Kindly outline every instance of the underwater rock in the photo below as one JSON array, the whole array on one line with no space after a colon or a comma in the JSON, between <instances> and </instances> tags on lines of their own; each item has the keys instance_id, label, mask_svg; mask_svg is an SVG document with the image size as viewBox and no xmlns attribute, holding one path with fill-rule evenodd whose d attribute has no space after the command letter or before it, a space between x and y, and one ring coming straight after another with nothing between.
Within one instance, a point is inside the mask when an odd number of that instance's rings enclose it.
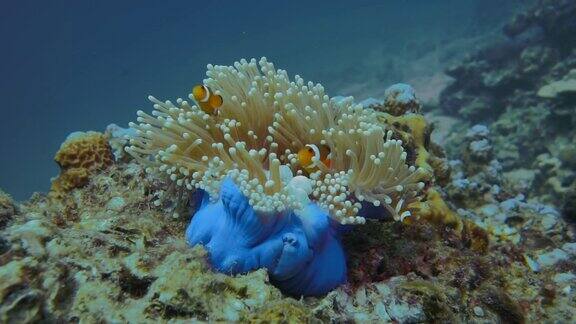
<instances>
[{"instance_id":1,"label":"underwater rock","mask_svg":"<svg viewBox=\"0 0 576 324\"><path fill-rule=\"evenodd\" d=\"M485 311L482 319L491 322L507 319L506 314L481 302L483 284L506 285L506 294L521 304L528 321L537 322L545 319L561 322L574 322L576 311L569 301L573 296L565 280L557 283L551 279L575 265L569 259L535 274L530 271L517 247L506 241L492 240L485 253L480 253L469 244L468 234L457 235L454 227L440 226L421 220L407 224L385 220L369 220L366 226L356 226L344 235L343 246L348 255L348 282L324 296L295 299L284 295L273 285L272 276L265 268L234 276L215 272L209 262L211 256L202 247L190 248L184 236L188 221L185 217L173 218L163 205L156 205L159 188L166 186L165 180L145 172L141 165L130 160L118 162L93 176L88 184L73 191L66 203L37 194L19 206L0 235L0 321L67 321L152 323L174 321L240 322L262 322L279 320L288 322L371 321L425 322L434 321L471 322L479 319L473 308L480 307ZM528 219L534 223L530 237L520 248L533 255L538 251L550 251L558 245L571 256L574 250L559 239L573 235L561 226L550 234L538 234L537 212ZM544 307L540 301L542 284L547 279L558 293L553 304ZM507 201L502 209L522 211L522 204ZM446 199L445 203L452 207L454 202Z\"/></svg>"},{"instance_id":2,"label":"underwater rock","mask_svg":"<svg viewBox=\"0 0 576 324\"><path fill-rule=\"evenodd\" d=\"M427 318L421 297L402 290L401 285L411 280L404 276L397 276L385 282L372 283L362 287L353 292L347 292L341 289L331 292L312 310L316 317L324 321L328 321L332 320L338 322L354 321L355 322L389 322L393 321L402 322L414 322L423 321Z\"/></svg>"},{"instance_id":3,"label":"underwater rock","mask_svg":"<svg viewBox=\"0 0 576 324\"><path fill-rule=\"evenodd\" d=\"M474 183L482 184L483 183L490 183L499 184L501 180L501 166L499 160L494 159L494 150L491 133L488 127L484 125L477 124L467 130L458 148L458 153L462 160L461 163L454 160L454 166L461 167L469 176L477 174L477 178L485 176L491 178L486 181L482 181L485 179L475 179ZM454 178L460 178L460 175Z\"/></svg>"},{"instance_id":4,"label":"underwater rock","mask_svg":"<svg viewBox=\"0 0 576 324\"><path fill-rule=\"evenodd\" d=\"M540 27L548 38L553 42L565 44L567 47L576 45L571 37L573 31L576 27L573 18L576 13L576 5L571 0L545 0L538 2L533 6L523 12L519 13L504 27L504 31L507 36L512 37L525 33L536 27Z\"/></svg>"},{"instance_id":5,"label":"underwater rock","mask_svg":"<svg viewBox=\"0 0 576 324\"><path fill-rule=\"evenodd\" d=\"M573 184L571 188L567 193L564 198L564 200L562 208L562 214L565 219L569 222L573 224L576 223L576 184Z\"/></svg>"},{"instance_id":6,"label":"underwater rock","mask_svg":"<svg viewBox=\"0 0 576 324\"><path fill-rule=\"evenodd\" d=\"M572 18L576 10L576 5L568 0L559 1L548 0L535 3L532 7L516 15L504 29L505 33L509 36L506 40L491 44L471 55L461 63L449 69L447 73L457 80L441 94L440 106L448 113L461 113L467 111L467 117L474 116L475 121L492 119L504 112L506 107L520 108L528 103L533 103L537 92L542 85L542 80L549 78L560 73L565 74L574 67L573 59L576 42L568 41L576 28ZM471 113L470 109L473 105L487 108L483 113Z\"/></svg>"},{"instance_id":7,"label":"underwater rock","mask_svg":"<svg viewBox=\"0 0 576 324\"><path fill-rule=\"evenodd\" d=\"M416 98L407 85L394 86L387 95L388 105L401 115L386 114L382 104L353 104L352 99L330 100L321 85L288 80L287 74L265 60L236 62L233 67L209 66L205 87L223 100L220 107L199 107L181 98L174 103L150 98L156 108L151 115L138 111L138 125L131 124L132 132L112 127L107 132L104 154L109 158L116 149L116 162L90 172L88 181L66 193L66 199L49 199L40 193L18 206L0 194L0 213L6 221L0 227L0 322L289 322L487 322L576 322L576 308L573 302L574 243L576 236L557 211L524 189L551 177L564 186L569 182L570 149L547 149L548 137L558 134L568 140L553 144L567 148L573 131L567 128L571 108L563 101L541 101L534 91L550 80L558 80L575 60L552 44L536 45L542 35L551 35L568 26L568 21L555 13L542 13L547 17L559 17L564 27L530 27L537 14L518 30L512 44L495 46L453 71L459 84L452 85L446 102L464 104L452 113L473 116L487 127L460 123L453 135L460 138L456 160L448 161L443 149L430 140L433 128L424 116L415 112ZM298 153L312 143L318 150L305 166ZM243 90L236 92L219 74L232 73ZM275 81L254 88L243 73ZM378 217L367 218L360 206L376 207ZM521 164L533 178L511 173ZM277 82L292 91L270 91ZM353 225L339 234L337 222ZM545 153L535 164L522 161ZM337 132L321 132L340 125ZM321 143L329 143L331 157ZM190 220L190 208L198 209ZM495 58L503 63L496 69Z\"/></svg>"},{"instance_id":8,"label":"underwater rock","mask_svg":"<svg viewBox=\"0 0 576 324\"><path fill-rule=\"evenodd\" d=\"M544 0L535 2L514 17L504 28L505 38L473 53L446 72L456 80L441 94L439 107L447 114L459 116L464 124L482 123L489 127L493 158L498 159L507 175L512 176L506 181L514 183L520 168L535 176L518 185L518 189L545 202L559 205L575 177L574 168L574 142L576 130L573 126L576 122L574 87L574 72L576 68L576 42L573 36L576 32L576 24L573 18L576 13L576 3L569 0ZM446 144L448 152L457 153L467 127L454 128L455 133ZM553 168L542 168L535 161L543 154L563 162ZM485 142L477 142L474 148L480 152L488 150Z\"/></svg>"},{"instance_id":9,"label":"underwater rock","mask_svg":"<svg viewBox=\"0 0 576 324\"><path fill-rule=\"evenodd\" d=\"M336 225L324 211L312 202L297 214L292 211L277 214L256 212L230 178L221 184L219 201L215 202L207 202L210 198L205 195L203 204L193 217L186 231L186 239L191 246L202 245L206 247L212 265L216 270L228 274L246 273L261 268L267 268L272 283L281 289L284 293L296 296L323 295L346 281L346 267L344 253L340 245Z\"/></svg>"},{"instance_id":10,"label":"underwater rock","mask_svg":"<svg viewBox=\"0 0 576 324\"><path fill-rule=\"evenodd\" d=\"M537 92L538 96L545 98L555 98L561 95L576 94L576 69L572 69L565 77L560 80L552 82L546 85L541 87Z\"/></svg>"},{"instance_id":11,"label":"underwater rock","mask_svg":"<svg viewBox=\"0 0 576 324\"><path fill-rule=\"evenodd\" d=\"M371 97L369 97L359 102L360 105L365 108L369 108L373 106L378 106L383 104L383 100ZM344 100L348 100L346 99L351 97L338 96L335 96L331 98L336 102L341 102Z\"/></svg>"},{"instance_id":12,"label":"underwater rock","mask_svg":"<svg viewBox=\"0 0 576 324\"><path fill-rule=\"evenodd\" d=\"M375 98L369 97L359 102L359 104L366 108L373 106L380 105L384 104L383 103L383 101Z\"/></svg>"},{"instance_id":13,"label":"underwater rock","mask_svg":"<svg viewBox=\"0 0 576 324\"><path fill-rule=\"evenodd\" d=\"M490 132L487 126L479 124L475 125L467 131L466 136L466 138L470 139L475 140L487 139L490 133Z\"/></svg>"},{"instance_id":14,"label":"underwater rock","mask_svg":"<svg viewBox=\"0 0 576 324\"><path fill-rule=\"evenodd\" d=\"M471 142L469 147L471 156L477 158L484 159L484 160L489 158L491 153L492 147L488 141L487 139L482 139L480 140Z\"/></svg>"},{"instance_id":15,"label":"underwater rock","mask_svg":"<svg viewBox=\"0 0 576 324\"><path fill-rule=\"evenodd\" d=\"M113 152L115 160L125 159L126 157L125 147L129 144L129 140L135 137L136 133L134 129L130 128L123 128L115 124L111 124L106 127L105 134L108 138L108 141Z\"/></svg>"},{"instance_id":16,"label":"underwater rock","mask_svg":"<svg viewBox=\"0 0 576 324\"><path fill-rule=\"evenodd\" d=\"M7 323L12 321L31 322L41 320L42 295L41 291L30 286L30 282L26 277L26 272L34 272L38 267L38 261L29 258L23 260L10 262L0 267L0 301L3 301L0 305L0 320Z\"/></svg>"},{"instance_id":17,"label":"underwater rock","mask_svg":"<svg viewBox=\"0 0 576 324\"><path fill-rule=\"evenodd\" d=\"M483 125L474 125L466 134L466 138L469 142L467 149L463 158L466 164L472 165L478 163L490 161L492 157L492 152L493 148L488 136L490 133L487 127Z\"/></svg>"},{"instance_id":18,"label":"underwater rock","mask_svg":"<svg viewBox=\"0 0 576 324\"><path fill-rule=\"evenodd\" d=\"M520 324L526 322L525 316L523 310L517 302L504 291L494 286L487 286L482 288L479 298L481 302L497 314L499 315L501 320L506 323L516 323Z\"/></svg>"},{"instance_id":19,"label":"underwater rock","mask_svg":"<svg viewBox=\"0 0 576 324\"><path fill-rule=\"evenodd\" d=\"M391 125L389 126L394 132L396 137L400 138L402 142L407 148L408 153L407 158L424 172L423 180L428 180L432 179L435 173L440 174L445 172L442 158L431 152L430 145L430 139L431 127L427 122L423 115L415 113L408 113L403 115L397 116L384 112L380 112L374 117L384 125ZM378 106L374 109L382 111L387 109Z\"/></svg>"},{"instance_id":20,"label":"underwater rock","mask_svg":"<svg viewBox=\"0 0 576 324\"><path fill-rule=\"evenodd\" d=\"M568 179L572 179L574 176L574 172L563 167L563 163L558 158L554 157L547 153L545 153L538 156L534 164L537 168L535 179L532 187L540 187L539 189L531 188L534 193L539 195L543 201L550 201L554 202L558 201L570 191L570 180L566 181Z\"/></svg>"},{"instance_id":21,"label":"underwater rock","mask_svg":"<svg viewBox=\"0 0 576 324\"><path fill-rule=\"evenodd\" d=\"M513 191L522 192L526 192L530 190L533 186L539 172L539 170L520 168L502 173L505 182L515 190Z\"/></svg>"},{"instance_id":22,"label":"underwater rock","mask_svg":"<svg viewBox=\"0 0 576 324\"><path fill-rule=\"evenodd\" d=\"M576 256L576 242L568 242L563 245L562 246L562 250L563 250L570 254L574 256Z\"/></svg>"},{"instance_id":23,"label":"underwater rock","mask_svg":"<svg viewBox=\"0 0 576 324\"><path fill-rule=\"evenodd\" d=\"M470 221L486 231L489 235L492 242L503 242L508 241L517 244L524 243L542 247L536 241L540 240L539 236L549 236L563 231L566 225L562 218L559 210L551 205L535 200L528 199L524 193L538 180L538 173L532 170L524 169L517 169L507 172L502 172L502 166L497 159L483 159L481 155L471 152L469 143L485 140L489 143L491 138L488 127L477 125L468 130L460 147L464 161L451 161L452 175L451 180L446 189L446 201L454 205L461 217ZM539 170L545 170L545 166L539 166Z\"/></svg>"},{"instance_id":24,"label":"underwater rock","mask_svg":"<svg viewBox=\"0 0 576 324\"><path fill-rule=\"evenodd\" d=\"M266 271L262 269L233 277L213 272L208 264L206 251L199 247L191 249L184 239L185 223L165 215L162 208L152 204L157 179L149 178L137 164L121 162L93 176L89 184L76 190L70 199L74 201L73 207L39 195L22 205L20 210L0 233L0 322L41 321L137 322L148 323L174 320L231 321L246 321L268 305L288 300L296 309L287 315L286 320L291 321L307 309L303 304L283 296L280 291L270 284ZM124 201L123 208L101 208L111 202L116 206L120 199ZM264 315L255 316L261 320Z\"/></svg>"},{"instance_id":25,"label":"underwater rock","mask_svg":"<svg viewBox=\"0 0 576 324\"><path fill-rule=\"evenodd\" d=\"M394 116L399 116L411 113L420 113L421 105L412 86L403 83L399 83L388 87L385 91L385 99L383 105L383 111Z\"/></svg>"},{"instance_id":26,"label":"underwater rock","mask_svg":"<svg viewBox=\"0 0 576 324\"><path fill-rule=\"evenodd\" d=\"M566 252L560 249L554 249L554 250L540 254L537 256L537 260L538 264L544 267L548 267L552 266L561 261L568 260L569 256Z\"/></svg>"}]
</instances>

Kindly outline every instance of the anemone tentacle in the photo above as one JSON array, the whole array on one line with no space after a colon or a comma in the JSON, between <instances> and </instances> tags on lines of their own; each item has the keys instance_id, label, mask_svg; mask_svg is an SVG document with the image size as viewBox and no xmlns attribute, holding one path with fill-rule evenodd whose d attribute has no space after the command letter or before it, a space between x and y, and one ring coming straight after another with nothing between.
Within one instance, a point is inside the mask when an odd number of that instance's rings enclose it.
<instances>
[{"instance_id":1,"label":"anemone tentacle","mask_svg":"<svg viewBox=\"0 0 576 324\"><path fill-rule=\"evenodd\" d=\"M203 189L216 199L221 183L227 176L234 180L255 210L265 212L303 209L302 195L295 195L289 181L296 175L308 175L311 186L310 197L342 224L363 223L364 219L358 216L361 200L384 206L397 219L407 216L406 202L415 198L423 187L421 170L407 164L402 142L392 138L392 132L379 122L373 110L364 108L350 99L336 101L327 96L322 85L306 82L297 74L292 82L286 71L276 68L265 57L258 62L254 59L235 62L233 66L208 65L204 84L222 97L223 102L216 115L205 113L198 105L180 98L174 103L149 97L155 108L151 115L139 111L137 122L129 124L138 133L125 150L141 162L148 164L147 171L163 173L178 185L189 190ZM307 144L326 145L332 154L329 168L318 162L318 170L309 174L298 165L297 152ZM194 102L194 96L190 93L189 98Z\"/></svg>"}]
</instances>

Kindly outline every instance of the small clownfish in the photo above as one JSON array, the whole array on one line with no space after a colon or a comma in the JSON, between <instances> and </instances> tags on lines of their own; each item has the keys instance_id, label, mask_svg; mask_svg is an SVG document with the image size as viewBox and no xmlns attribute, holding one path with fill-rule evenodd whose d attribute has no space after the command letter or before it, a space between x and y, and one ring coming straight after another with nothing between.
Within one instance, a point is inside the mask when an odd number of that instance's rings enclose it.
<instances>
[{"instance_id":1,"label":"small clownfish","mask_svg":"<svg viewBox=\"0 0 576 324\"><path fill-rule=\"evenodd\" d=\"M196 85L192 90L192 94L199 106L205 113L215 115L218 113L218 109L223 103L223 98L219 95L212 92L210 88L204 85Z\"/></svg>"},{"instance_id":2,"label":"small clownfish","mask_svg":"<svg viewBox=\"0 0 576 324\"><path fill-rule=\"evenodd\" d=\"M314 170L317 166L320 161L328 168L332 167L331 166L331 152L329 146L322 145L319 147L313 144L307 144L305 147L298 151L297 156L298 160L300 164L305 170L309 172Z\"/></svg>"}]
</instances>

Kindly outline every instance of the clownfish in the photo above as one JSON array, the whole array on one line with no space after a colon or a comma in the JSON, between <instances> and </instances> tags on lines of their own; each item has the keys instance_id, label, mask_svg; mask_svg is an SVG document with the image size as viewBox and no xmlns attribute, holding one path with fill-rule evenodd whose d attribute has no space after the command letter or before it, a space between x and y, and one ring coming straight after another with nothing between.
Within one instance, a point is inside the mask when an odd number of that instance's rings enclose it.
<instances>
[{"instance_id":1,"label":"clownfish","mask_svg":"<svg viewBox=\"0 0 576 324\"><path fill-rule=\"evenodd\" d=\"M210 88L206 86L201 84L202 85L196 85L192 90L192 94L199 106L205 113L215 115L218 113L218 109L223 103L223 98L219 95L212 92Z\"/></svg>"},{"instance_id":2,"label":"clownfish","mask_svg":"<svg viewBox=\"0 0 576 324\"><path fill-rule=\"evenodd\" d=\"M312 171L316 168L320 162L329 169L331 166L331 152L329 146L322 145L319 147L313 144L307 144L304 148L300 149L297 154L297 158L300 165L308 172Z\"/></svg>"}]
</instances>

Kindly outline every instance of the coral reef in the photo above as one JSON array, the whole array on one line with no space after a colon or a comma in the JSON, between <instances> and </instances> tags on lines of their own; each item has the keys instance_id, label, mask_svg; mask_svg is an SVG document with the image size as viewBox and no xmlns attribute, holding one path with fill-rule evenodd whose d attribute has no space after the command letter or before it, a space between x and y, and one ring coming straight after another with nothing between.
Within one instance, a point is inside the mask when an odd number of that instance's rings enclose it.
<instances>
[{"instance_id":1,"label":"coral reef","mask_svg":"<svg viewBox=\"0 0 576 324\"><path fill-rule=\"evenodd\" d=\"M69 135L56 154L54 159L60 168L60 175L52 181L51 193L55 198L64 195L72 189L81 187L86 185L91 177L94 173L107 167L113 163L114 159L107 137L104 134L96 132L77 132Z\"/></svg>"},{"instance_id":2,"label":"coral reef","mask_svg":"<svg viewBox=\"0 0 576 324\"><path fill-rule=\"evenodd\" d=\"M400 116L409 113L420 113L421 109L421 105L416 96L415 90L410 85L399 83L391 86L385 90L385 100L383 106L384 111L394 116Z\"/></svg>"},{"instance_id":3,"label":"coral reef","mask_svg":"<svg viewBox=\"0 0 576 324\"><path fill-rule=\"evenodd\" d=\"M16 207L9 195L0 190L0 229L2 229L11 221L13 217L16 213Z\"/></svg>"},{"instance_id":4,"label":"coral reef","mask_svg":"<svg viewBox=\"0 0 576 324\"><path fill-rule=\"evenodd\" d=\"M128 128L123 128L115 124L111 124L106 127L105 134L107 137L111 148L114 155L115 160L128 161L128 156L125 151L125 148L129 142L130 138L132 138L136 136L134 129Z\"/></svg>"},{"instance_id":5,"label":"coral reef","mask_svg":"<svg viewBox=\"0 0 576 324\"><path fill-rule=\"evenodd\" d=\"M576 65L574 37L576 6L572 1L539 0L533 8L517 15L505 28L506 41L484 48L447 72L457 80L442 95L439 108L450 115L452 129L443 132L446 151L433 141L434 128L410 85L396 84L386 89L384 97L355 103L349 98L328 97L320 85L289 77L264 59L236 62L233 67L209 65L204 86L222 99L222 105L211 107L208 113L184 99L162 102L152 97L153 113L138 112L138 122L125 129L111 124L104 134L90 132L66 141L56 159L63 171L48 195L36 194L28 201L19 204L0 191L0 322L292 322L448 322L563 323L576 322L576 234L574 226L576 183L574 95L568 88ZM310 165L302 165L298 152L316 146Z\"/></svg>"},{"instance_id":6,"label":"coral reef","mask_svg":"<svg viewBox=\"0 0 576 324\"><path fill-rule=\"evenodd\" d=\"M527 218L518 245L509 240L494 240L484 254L475 252L468 238L457 234L456 229L416 220L411 224L367 219L368 224L355 227L344 235L343 245L348 255L347 265L350 270L346 284L324 296L295 299L286 296L273 286L265 269L234 276L215 273L207 263L209 256L201 247L190 248L183 235L188 221L184 218L174 218L161 206L155 206L157 194L164 185L163 180L146 173L141 166L132 161L118 163L94 175L88 185L69 192L70 202L66 203L37 194L23 204L18 204L3 195L2 206L9 206L9 221L0 233L0 317L3 322L26 321L133 321L145 323L185 320L214 321L275 321L298 322L321 321L385 321L408 322L421 321L486 322L507 321L539 322L544 320L562 322L575 321L576 311L572 306L576 249L573 243L563 243L568 237L576 240L566 227L557 224L547 233L536 221L541 214L528 212L525 206L501 202L502 207L514 211L510 219Z\"/></svg>"},{"instance_id":7,"label":"coral reef","mask_svg":"<svg viewBox=\"0 0 576 324\"><path fill-rule=\"evenodd\" d=\"M272 283L272 274L263 269L233 276L214 272L208 261L210 257L202 247L190 248L184 235L188 222L187 217L172 217L171 206L156 203L168 180L146 172L141 164L131 160L121 159L108 168L95 172L85 186L71 190L66 201L50 199L38 193L22 204L15 203L6 195L0 195L0 209L6 222L0 230L0 320L4 322L61 321L120 322L131 321L144 323L177 321L298 322L336 321L361 322L416 322L420 321L485 322L570 322L576 320L576 309L572 306L576 247L576 237L552 209L535 209L536 204L523 200L503 190L481 195L488 204L497 204L506 215L505 223L516 227L521 217L524 221L519 230L520 240L499 239L493 232L491 246L478 249L473 245L479 233L464 230L459 234L457 226L440 226L436 223L412 218L410 223L368 219L366 225L354 227L344 234L342 244L347 254L348 282L324 296L295 299L282 294ZM479 197L464 198L468 191L460 193L461 199L439 200L444 194L437 187L431 197L434 206L460 207L460 216L475 221L489 218L479 210L486 209L471 203ZM502 180L501 174L480 176L492 169L489 160L488 166L476 165L464 171L462 163L451 162L453 182L468 176L472 179L492 179L490 189ZM467 138L472 142L482 136L490 142L490 134ZM546 213L551 214L547 221L538 221ZM453 197L450 189L445 197Z\"/></svg>"},{"instance_id":8,"label":"coral reef","mask_svg":"<svg viewBox=\"0 0 576 324\"><path fill-rule=\"evenodd\" d=\"M537 92L538 96L545 98L556 98L563 95L574 95L576 92L576 69L572 69L567 75L560 80L552 82L546 85L541 87Z\"/></svg>"},{"instance_id":9,"label":"coral reef","mask_svg":"<svg viewBox=\"0 0 576 324\"><path fill-rule=\"evenodd\" d=\"M166 216L161 207L154 206L154 193L157 180L147 176L139 165L132 163L113 166L98 174L94 174L89 184L70 193L70 205L38 195L19 207L10 224L0 232L0 322L60 321L121 322L130 321L143 323L183 319L194 319L206 321L237 321L251 318L254 312L284 299L277 289L268 284L268 277L264 269L241 276L232 277L212 272L206 262L206 252L200 248L191 249L183 238L186 223ZM292 307L303 309L295 300Z\"/></svg>"},{"instance_id":10,"label":"coral reef","mask_svg":"<svg viewBox=\"0 0 576 324\"><path fill-rule=\"evenodd\" d=\"M530 228L536 225L543 226L540 230L546 233L551 233L564 226L560 220L559 212L551 207L535 201L527 202L524 194L530 185L530 178L525 170L519 169L505 173L499 160L493 158L491 134L487 127L482 125L476 125L467 131L464 141L460 147L462 151L459 155L464 160L451 160L450 164L453 170L451 180L445 189L448 199L455 207L462 216L488 231L493 236L493 240L510 240L516 243L520 242L522 229Z\"/></svg>"},{"instance_id":11,"label":"coral reef","mask_svg":"<svg viewBox=\"0 0 576 324\"><path fill-rule=\"evenodd\" d=\"M532 198L538 197L543 202L559 205L564 203L569 189L576 178L574 158L576 133L573 126L576 121L574 87L574 71L576 67L576 43L572 36L576 30L573 17L576 13L576 4L572 1L541 0L536 2L531 8L517 14L504 28L506 39L481 49L446 72L456 80L441 94L440 105L443 112L461 117L462 123L459 128L454 129L446 145L449 155L453 156L459 152L462 139L468 128L476 123L481 123L489 127L491 139L490 148L479 142L475 144L477 149L485 151L487 159L497 159L503 168L504 176L508 182L524 183L525 187L524 193Z\"/></svg>"},{"instance_id":12,"label":"coral reef","mask_svg":"<svg viewBox=\"0 0 576 324\"><path fill-rule=\"evenodd\" d=\"M408 153L408 161L425 171L427 175L425 179L429 181L433 181L440 184L444 184L449 176L449 170L444 150L431 140L431 135L434 128L421 113L422 107L412 87L406 84L395 84L386 89L386 96L384 102L371 105L377 111L376 117L379 121L392 129L395 137L401 139Z\"/></svg>"},{"instance_id":13,"label":"coral reef","mask_svg":"<svg viewBox=\"0 0 576 324\"><path fill-rule=\"evenodd\" d=\"M200 102L192 106L182 99L177 100L178 106L149 97L155 103L152 115L139 111L138 124L130 124L136 133L125 150L145 166L150 174L165 175L183 191L202 190L210 203L203 204L192 220L186 236L192 245L202 244L208 249L213 266L222 272L236 274L267 267L273 281L287 294L315 295L323 294L345 281L346 269L339 241L332 233L336 225L326 218L325 212L342 224L362 224L367 213L359 213L363 202L371 203L398 221L412 215L406 206L417 200L419 192L432 176L424 143L426 124L422 115L405 113L420 109L412 89L406 85L400 85L390 91L386 103L407 118L400 121L379 121L378 112L355 103L349 98L338 100L330 99L320 84L306 83L299 77L292 83L287 74L262 58L259 62L242 60L229 67L208 65L206 84L196 88L198 93L219 95L219 106L206 110ZM413 139L415 161L408 161L402 140L393 138L396 133L389 124L405 124L401 139ZM239 237L242 242L237 249L230 249L229 236ZM303 162L303 149L311 151L311 167ZM322 161L320 148L328 152ZM193 93L188 98L198 101L198 95Z\"/></svg>"}]
</instances>

